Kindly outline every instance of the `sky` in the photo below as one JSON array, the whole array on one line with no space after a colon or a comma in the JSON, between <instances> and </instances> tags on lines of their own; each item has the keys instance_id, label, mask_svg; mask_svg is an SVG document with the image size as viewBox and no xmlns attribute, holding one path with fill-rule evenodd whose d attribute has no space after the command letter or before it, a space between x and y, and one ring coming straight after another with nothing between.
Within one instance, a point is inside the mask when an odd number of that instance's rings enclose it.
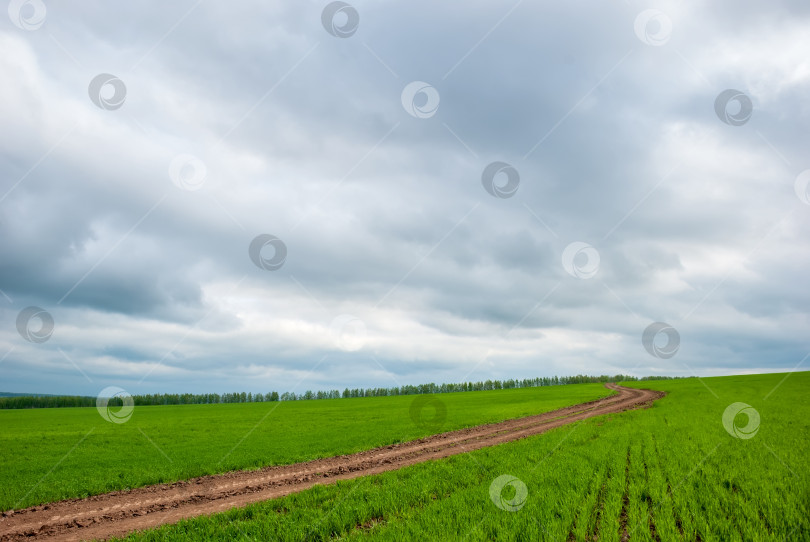
<instances>
[{"instance_id":1,"label":"sky","mask_svg":"<svg viewBox=\"0 0 810 542\"><path fill-rule=\"evenodd\" d=\"M319 390L581 374L700 376L800 370L810 366L810 253L807 240L810 229L810 5L806 1L422 2L139 1L135 2L12 0L0 24L0 380L1 391L94 395L112 385L131 393Z\"/></svg>"}]
</instances>

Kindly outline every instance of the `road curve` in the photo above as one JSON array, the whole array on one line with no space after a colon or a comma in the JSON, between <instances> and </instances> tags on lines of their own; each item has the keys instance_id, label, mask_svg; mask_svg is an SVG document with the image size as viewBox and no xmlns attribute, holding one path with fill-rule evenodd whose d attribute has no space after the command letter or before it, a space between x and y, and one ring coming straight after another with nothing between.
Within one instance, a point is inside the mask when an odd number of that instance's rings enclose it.
<instances>
[{"instance_id":1,"label":"road curve","mask_svg":"<svg viewBox=\"0 0 810 542\"><path fill-rule=\"evenodd\" d=\"M252 471L238 471L130 490L114 492L82 499L74 499L5 512L0 517L0 542L39 539L66 541L109 538L197 516L211 514L304 490L318 484L324 484L393 470L417 463L437 459L535 435L557 427L592 417L646 406L666 394L657 391L636 389L606 383L607 388L617 391L616 395L538 415L448 432L416 440L361 452L289 465L268 467Z\"/></svg>"}]
</instances>

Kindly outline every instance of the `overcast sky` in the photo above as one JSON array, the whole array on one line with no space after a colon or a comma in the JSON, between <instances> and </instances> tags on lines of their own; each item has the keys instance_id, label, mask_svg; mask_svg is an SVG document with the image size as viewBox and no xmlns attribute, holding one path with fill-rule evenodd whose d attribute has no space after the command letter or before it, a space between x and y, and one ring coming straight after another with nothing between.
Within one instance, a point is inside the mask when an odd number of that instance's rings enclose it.
<instances>
[{"instance_id":1,"label":"overcast sky","mask_svg":"<svg viewBox=\"0 0 810 542\"><path fill-rule=\"evenodd\" d=\"M710 375L807 369L810 322L810 188L810 4L804 0L698 2L423 2L379 1L133 2L13 0L0 27L0 391L95 395L109 385L133 392L293 391L577 374Z\"/></svg>"}]
</instances>

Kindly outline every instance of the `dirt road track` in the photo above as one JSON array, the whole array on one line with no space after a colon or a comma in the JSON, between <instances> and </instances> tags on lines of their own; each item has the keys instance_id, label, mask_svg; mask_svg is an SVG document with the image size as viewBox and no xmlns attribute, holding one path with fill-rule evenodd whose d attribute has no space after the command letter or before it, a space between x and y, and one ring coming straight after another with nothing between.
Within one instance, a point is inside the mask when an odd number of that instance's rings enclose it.
<instances>
[{"instance_id":1,"label":"dirt road track","mask_svg":"<svg viewBox=\"0 0 810 542\"><path fill-rule=\"evenodd\" d=\"M609 388L619 393L610 397L533 416L459 430L358 453L251 471L238 471L166 484L41 505L22 510L4 512L0 518L0 542L37 539L58 540L83 540L102 539L202 515L211 514L304 490L316 484L324 484L393 470L417 463L445 457L531 436L590 417L646 406L663 396L662 392L635 389L607 384Z\"/></svg>"}]
</instances>

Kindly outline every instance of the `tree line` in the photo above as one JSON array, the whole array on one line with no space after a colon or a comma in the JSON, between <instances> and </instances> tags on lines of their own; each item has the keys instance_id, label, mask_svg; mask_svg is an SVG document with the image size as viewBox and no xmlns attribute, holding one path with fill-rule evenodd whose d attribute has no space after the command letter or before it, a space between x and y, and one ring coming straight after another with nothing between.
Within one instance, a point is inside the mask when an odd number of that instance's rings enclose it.
<instances>
[{"instance_id":1,"label":"tree line","mask_svg":"<svg viewBox=\"0 0 810 542\"><path fill-rule=\"evenodd\" d=\"M132 395L134 406L243 403L372 397L445 393L492 390L521 388L588 383L599 383L629 381L666 380L679 377L657 376L637 377L619 374L594 376L582 375L558 377L542 377L527 379L490 380L474 382L410 385L385 388L345 388L341 393L339 390L315 391L308 390L302 393L286 392L279 394L276 390L265 393L240 392L219 394L215 393L199 394L154 394ZM96 406L97 397L87 396L55 396L24 396L0 397L0 409L52 408L71 407L87 407ZM109 401L109 406L121 406L123 400L118 396Z\"/></svg>"}]
</instances>

